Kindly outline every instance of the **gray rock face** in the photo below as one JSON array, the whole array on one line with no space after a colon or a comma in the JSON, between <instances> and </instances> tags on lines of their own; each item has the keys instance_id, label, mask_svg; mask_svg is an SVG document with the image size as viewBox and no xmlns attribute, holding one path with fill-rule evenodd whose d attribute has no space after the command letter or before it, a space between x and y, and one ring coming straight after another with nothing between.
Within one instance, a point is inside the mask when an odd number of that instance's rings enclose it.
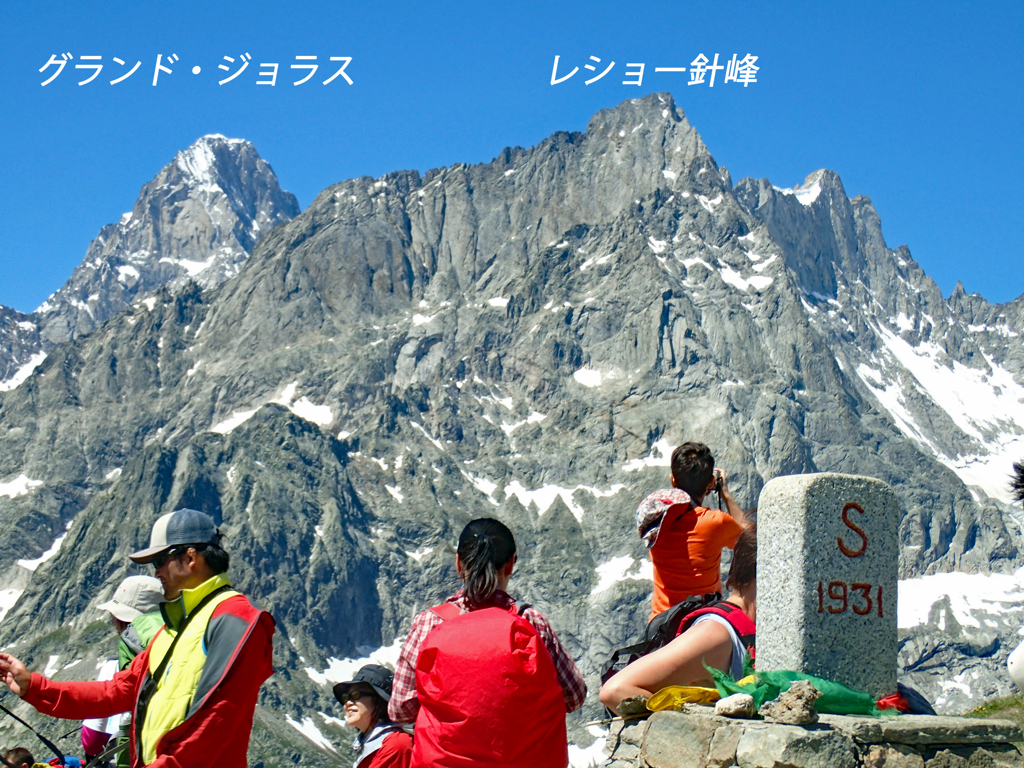
<instances>
[{"instance_id":1,"label":"gray rock face","mask_svg":"<svg viewBox=\"0 0 1024 768\"><path fill-rule=\"evenodd\" d=\"M116 224L104 226L68 282L37 310L46 342L57 343L88 333L108 318L160 286L167 285L173 290L191 279L206 289L234 276L262 235L300 213L296 197L280 189L272 169L247 141L214 135L204 136L182 152L142 189L133 209Z\"/></svg>"},{"instance_id":2,"label":"gray rock face","mask_svg":"<svg viewBox=\"0 0 1024 768\"><path fill-rule=\"evenodd\" d=\"M520 560L509 590L545 612L588 678L593 696L569 725L581 745L593 739L581 725L596 716L599 662L641 629L649 612L646 556L633 528L633 509L666 480L670 448L686 439L704 439L728 472L734 496L751 507L765 482L779 474L828 471L877 477L894 487L903 509L900 571L906 576L954 568L1007 569L1021 562L1012 509L1001 500L977 495L921 439L941 450L962 444L981 455L980 429L926 397L901 390L930 431L915 437L857 371L899 326L901 311L918 325L898 335L907 344L938 345L945 337L950 365L965 381L957 338L976 345L971 376L1020 370L999 331L970 331L978 321L1019 333L1024 314L970 297L945 303L906 253L887 249L869 202L846 200L837 179L823 174L817 198L744 180L734 187L667 94L628 102L595 115L584 134L556 134L532 149L504 149L490 164L362 178L330 186L299 216L264 235L235 277L208 289L175 278L84 335L58 345L21 387L0 394L0 484L23 477L24 492L0 495L0 523L22 535L0 549L0 580L12 586L27 568L18 561L42 560L0 626L0 640L36 668L54 656L58 678L90 675L113 641L96 608L128 571L127 554L145 541L157 516L183 503L206 510L227 529L235 583L278 618L276 674L262 694L250 761L268 765L348 765L347 735L332 719L338 715L324 671L344 669L345 660L393 652L413 615L455 591L453 546L464 523L477 516L500 516L516 532ZM133 239L136 216L161 232L206 208L173 200L133 217L105 242ZM1000 445L1009 428L993 421L987 445ZM317 729L337 752L324 751L303 734Z\"/></svg>"}]
</instances>

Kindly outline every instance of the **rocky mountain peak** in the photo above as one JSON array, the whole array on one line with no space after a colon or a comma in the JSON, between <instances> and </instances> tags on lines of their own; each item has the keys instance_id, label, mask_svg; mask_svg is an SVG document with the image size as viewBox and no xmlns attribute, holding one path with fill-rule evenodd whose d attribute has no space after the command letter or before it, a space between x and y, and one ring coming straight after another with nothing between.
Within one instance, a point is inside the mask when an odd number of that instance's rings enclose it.
<instances>
[{"instance_id":1,"label":"rocky mountain peak","mask_svg":"<svg viewBox=\"0 0 1024 768\"><path fill-rule=\"evenodd\" d=\"M199 138L189 147L178 152L174 159L174 164L182 173L190 176L200 183L215 183L218 179L230 175L230 168L238 164L238 160L246 155L252 155L255 160L259 159L252 144L245 139L232 139L219 134L209 134Z\"/></svg>"},{"instance_id":2,"label":"rocky mountain peak","mask_svg":"<svg viewBox=\"0 0 1024 768\"><path fill-rule=\"evenodd\" d=\"M30 363L37 364L55 345L89 333L113 315L164 285L175 290L190 280L207 289L236 274L260 238L276 226L297 216L300 209L295 196L281 189L275 173L250 142L215 134L204 136L180 153L143 187L132 209L117 221L102 228L68 281L33 313L4 323L0 336L0 381L9 384L20 374L28 375Z\"/></svg>"}]
</instances>

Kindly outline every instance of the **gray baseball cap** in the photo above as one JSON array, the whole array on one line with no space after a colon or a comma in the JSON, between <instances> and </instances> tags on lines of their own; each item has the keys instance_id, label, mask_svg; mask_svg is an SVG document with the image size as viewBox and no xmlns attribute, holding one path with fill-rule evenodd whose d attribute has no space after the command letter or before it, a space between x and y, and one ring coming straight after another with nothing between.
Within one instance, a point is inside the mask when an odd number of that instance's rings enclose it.
<instances>
[{"instance_id":1,"label":"gray baseball cap","mask_svg":"<svg viewBox=\"0 0 1024 768\"><path fill-rule=\"evenodd\" d=\"M115 591L111 600L97 606L99 609L107 611L119 620L129 623L141 615L157 611L164 600L164 591L161 582L152 576L138 575L125 578Z\"/></svg>"},{"instance_id":2,"label":"gray baseball cap","mask_svg":"<svg viewBox=\"0 0 1024 768\"><path fill-rule=\"evenodd\" d=\"M178 545L220 544L220 534L214 521L209 515L194 509L183 508L161 516L154 525L151 534L149 547L129 555L131 560L140 564L147 564L158 554Z\"/></svg>"}]
</instances>

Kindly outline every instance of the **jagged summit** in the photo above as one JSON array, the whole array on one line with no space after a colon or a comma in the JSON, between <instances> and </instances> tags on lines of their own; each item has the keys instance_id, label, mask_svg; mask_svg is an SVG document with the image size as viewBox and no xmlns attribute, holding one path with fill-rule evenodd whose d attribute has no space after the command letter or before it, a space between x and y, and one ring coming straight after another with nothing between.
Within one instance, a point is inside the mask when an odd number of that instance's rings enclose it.
<instances>
[{"instance_id":1,"label":"jagged summit","mask_svg":"<svg viewBox=\"0 0 1024 768\"><path fill-rule=\"evenodd\" d=\"M163 285L179 287L191 279L207 289L236 274L257 242L265 233L300 213L295 196L281 189L272 168L263 160L250 142L216 135L203 136L178 155L143 187L132 210L123 214L118 222L103 227L69 280L25 320L5 324L0 333L0 387L21 381L53 346L91 332L110 317Z\"/></svg>"},{"instance_id":2,"label":"jagged summit","mask_svg":"<svg viewBox=\"0 0 1024 768\"><path fill-rule=\"evenodd\" d=\"M173 162L183 174L189 175L199 183L213 183L231 173L231 168L240 162L245 163L248 158L241 157L245 154L251 154L258 158L255 147L245 139L230 139L220 134L208 134L198 139L188 148L177 153Z\"/></svg>"}]
</instances>

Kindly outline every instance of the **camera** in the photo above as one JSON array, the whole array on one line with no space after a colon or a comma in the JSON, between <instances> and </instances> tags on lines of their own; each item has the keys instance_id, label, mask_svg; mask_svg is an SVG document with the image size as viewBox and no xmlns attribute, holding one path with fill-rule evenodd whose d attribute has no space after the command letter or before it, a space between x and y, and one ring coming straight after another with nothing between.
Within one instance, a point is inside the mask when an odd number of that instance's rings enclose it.
<instances>
[{"instance_id":1,"label":"camera","mask_svg":"<svg viewBox=\"0 0 1024 768\"><path fill-rule=\"evenodd\" d=\"M723 475L720 469L714 469L715 484L714 488L717 493L721 493L723 481Z\"/></svg>"}]
</instances>

